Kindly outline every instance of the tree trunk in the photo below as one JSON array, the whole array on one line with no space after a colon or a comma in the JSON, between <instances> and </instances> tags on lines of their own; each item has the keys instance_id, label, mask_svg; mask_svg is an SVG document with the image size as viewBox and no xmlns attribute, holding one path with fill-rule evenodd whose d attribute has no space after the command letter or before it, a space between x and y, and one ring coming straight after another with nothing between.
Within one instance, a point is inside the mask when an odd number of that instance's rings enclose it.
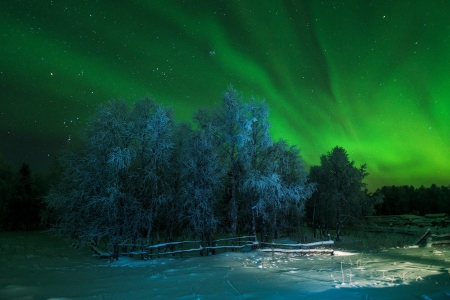
<instances>
[{"instance_id":1,"label":"tree trunk","mask_svg":"<svg viewBox=\"0 0 450 300\"><path fill-rule=\"evenodd\" d=\"M256 226L255 213L254 208L252 208L252 233L256 238Z\"/></svg>"},{"instance_id":2,"label":"tree trunk","mask_svg":"<svg viewBox=\"0 0 450 300\"><path fill-rule=\"evenodd\" d=\"M119 248L117 240L114 240L113 245L113 249L112 260L114 259L118 260L119 256Z\"/></svg>"},{"instance_id":3,"label":"tree trunk","mask_svg":"<svg viewBox=\"0 0 450 300\"><path fill-rule=\"evenodd\" d=\"M342 223L338 222L337 227L335 238L336 243L337 242L340 242L340 236L341 228L341 224Z\"/></svg>"},{"instance_id":4,"label":"tree trunk","mask_svg":"<svg viewBox=\"0 0 450 300\"><path fill-rule=\"evenodd\" d=\"M211 233L210 236L210 246L214 247L216 246L214 242L215 241L215 237L213 233ZM211 254L214 255L215 255L215 249L211 249Z\"/></svg>"},{"instance_id":5,"label":"tree trunk","mask_svg":"<svg viewBox=\"0 0 450 300\"><path fill-rule=\"evenodd\" d=\"M148 246L150 243L150 239L151 229L149 228L148 227L146 236L147 244ZM152 237L152 241L153 243L153 239Z\"/></svg>"},{"instance_id":6,"label":"tree trunk","mask_svg":"<svg viewBox=\"0 0 450 300\"><path fill-rule=\"evenodd\" d=\"M274 217L274 222L272 226L273 226L272 233L272 243L276 243L275 242L277 238L276 233L277 235L276 230L276 221L277 223L276 213Z\"/></svg>"}]
</instances>

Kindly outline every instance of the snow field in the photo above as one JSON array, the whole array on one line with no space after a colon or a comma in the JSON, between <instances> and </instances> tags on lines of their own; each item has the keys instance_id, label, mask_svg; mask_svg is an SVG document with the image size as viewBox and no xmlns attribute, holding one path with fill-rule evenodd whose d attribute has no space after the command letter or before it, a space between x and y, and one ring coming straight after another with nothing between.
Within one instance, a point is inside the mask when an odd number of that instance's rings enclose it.
<instances>
[{"instance_id":1,"label":"snow field","mask_svg":"<svg viewBox=\"0 0 450 300\"><path fill-rule=\"evenodd\" d=\"M168 257L144 261L138 258L122 257L112 263L108 260L95 257L89 248L75 249L60 239L36 233L24 234L9 234L0 234L0 299L185 299L368 299L448 299L450 292L450 261L448 248L429 248L391 249L377 253L354 253L338 252L334 255L274 255L258 251L242 252L222 252L212 256Z\"/></svg>"}]
</instances>

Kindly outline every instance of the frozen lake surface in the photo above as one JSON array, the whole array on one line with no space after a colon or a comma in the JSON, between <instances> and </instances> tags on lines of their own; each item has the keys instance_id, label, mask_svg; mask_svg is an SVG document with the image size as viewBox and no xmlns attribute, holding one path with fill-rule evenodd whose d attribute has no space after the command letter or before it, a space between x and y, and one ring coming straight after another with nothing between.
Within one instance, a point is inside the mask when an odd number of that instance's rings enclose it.
<instances>
[{"instance_id":1,"label":"frozen lake surface","mask_svg":"<svg viewBox=\"0 0 450 300\"><path fill-rule=\"evenodd\" d=\"M450 256L448 247L393 249L376 253L336 252L334 256L326 255L299 256L295 255L274 255L257 251L243 252L223 252L212 256L168 257L144 261L139 258L122 257L112 263L94 256L89 248L76 249L60 239L39 233L0 233L0 299L193 299L377 299L450 299Z\"/></svg>"}]
</instances>

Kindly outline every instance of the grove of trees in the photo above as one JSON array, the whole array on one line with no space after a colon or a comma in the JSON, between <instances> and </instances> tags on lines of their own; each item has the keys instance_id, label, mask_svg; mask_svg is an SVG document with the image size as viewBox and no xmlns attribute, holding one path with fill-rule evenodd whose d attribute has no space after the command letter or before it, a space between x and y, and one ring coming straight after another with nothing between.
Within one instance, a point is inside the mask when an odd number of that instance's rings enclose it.
<instances>
[{"instance_id":1,"label":"grove of trees","mask_svg":"<svg viewBox=\"0 0 450 300\"><path fill-rule=\"evenodd\" d=\"M358 167L349 158L345 149L337 146L320 157L320 164L312 167L307 175L298 148L283 140L273 141L269 133L269 109L267 103L250 98L246 103L237 91L230 87L223 95L221 103L212 109L199 109L194 115L191 123L176 123L172 111L148 98L138 101L132 108L119 99L100 106L88 123L79 140L68 145L59 156L55 170L49 178L31 174L30 166L24 163L17 172L0 156L0 228L6 230L30 230L49 225L55 234L89 243L105 237L115 244L141 239L148 243L160 240L159 234L163 233L167 242L179 237L195 237L208 244L217 232L232 235L261 233L261 240L275 239L280 232L289 233L306 224L312 228L315 237L325 238L331 231L335 232L334 238L339 242L342 226L360 221L363 216L375 214L379 215L413 213L420 215L428 213L450 213L450 187L383 187L372 194L368 193L364 180L368 175L365 164Z\"/></svg>"},{"instance_id":2,"label":"grove of trees","mask_svg":"<svg viewBox=\"0 0 450 300\"><path fill-rule=\"evenodd\" d=\"M235 236L242 233L260 234L263 241L276 238L279 232L288 233L305 224L311 227L315 238L318 233L321 238L333 231L335 240L339 241L343 224L354 224L367 215L449 213L450 187L383 187L372 194L368 193L364 179L368 176L366 165L356 166L349 158L345 149L337 146L320 157L320 165L312 166L308 175L301 158L299 149L283 140L273 141L269 133L269 109L267 103L252 98L245 102L237 91L230 87L223 95L221 104L212 109L199 108L191 123L175 123L172 111L148 98L139 101L132 107L120 100L110 102L98 107L96 114L90 119L79 141L71 144L59 156L56 168L48 179L31 173L30 165L24 163L17 172L0 156L0 230L30 230L50 226L52 232L63 237L79 239L83 243L91 243L105 237L114 244L140 239L148 243L163 233L167 242L180 237L195 237L206 243L210 242L218 232Z\"/></svg>"},{"instance_id":3,"label":"grove of trees","mask_svg":"<svg viewBox=\"0 0 450 300\"><path fill-rule=\"evenodd\" d=\"M90 121L78 146L66 150L59 158L61 177L59 183L52 188L45 201L57 220L52 232L66 237L77 238L82 242L91 242L106 236L115 244L125 240L150 239L163 230L168 241L179 236L194 236L208 242L217 231L229 233L233 236L243 232L250 233L262 232L264 237L269 233L274 237L279 229L296 227L301 220L305 203L314 190L316 184L307 182L307 175L297 148L289 145L284 141L273 142L269 134L268 107L265 102L252 99L246 104L238 92L230 88L224 93L221 104L212 110L202 109L197 112L192 125L174 122L171 110L155 103L148 98L137 102L132 110L124 101L113 101L101 106Z\"/></svg>"},{"instance_id":4,"label":"grove of trees","mask_svg":"<svg viewBox=\"0 0 450 300\"><path fill-rule=\"evenodd\" d=\"M119 99L100 106L88 123L79 142L70 144L59 156L56 167L49 177L32 174L29 164L24 163L17 172L0 155L0 230L30 230L47 227L55 234L89 243L107 237L113 244L140 239L149 242L163 233L167 242L180 237L195 237L207 243L219 232L235 236L242 233L260 234L263 241L276 238L279 232L289 233L306 223L321 239L332 231L339 242L343 224L353 225L367 215L450 213L450 186L424 188L385 186L372 194L368 193L364 180L368 176L366 165L356 166L349 158L345 149L337 146L320 157L320 165L312 166L308 175L301 158L299 149L283 140L273 141L269 133L269 109L266 103L252 98L245 102L237 91L230 87L223 95L221 104L212 109L199 109L190 124L174 122L172 111L148 98L138 101L132 108Z\"/></svg>"}]
</instances>

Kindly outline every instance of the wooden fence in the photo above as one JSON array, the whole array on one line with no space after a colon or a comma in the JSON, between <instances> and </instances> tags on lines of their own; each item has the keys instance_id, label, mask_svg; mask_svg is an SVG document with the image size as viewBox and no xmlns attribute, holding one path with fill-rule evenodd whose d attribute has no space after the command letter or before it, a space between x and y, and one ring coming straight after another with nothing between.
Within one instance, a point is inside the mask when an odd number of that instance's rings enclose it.
<instances>
[{"instance_id":1,"label":"wooden fence","mask_svg":"<svg viewBox=\"0 0 450 300\"><path fill-rule=\"evenodd\" d=\"M329 248L318 248L316 247L330 246L334 244L334 241L330 240L326 241L323 241L304 244L291 244L269 243L261 243L262 248L259 249L263 252L282 253L295 253L299 254L320 253L327 253L332 255L334 252L334 250Z\"/></svg>"},{"instance_id":2,"label":"wooden fence","mask_svg":"<svg viewBox=\"0 0 450 300\"><path fill-rule=\"evenodd\" d=\"M257 244L256 236L240 236L242 237L228 238L215 240L208 243L209 245L202 246L207 243L200 241L189 241L171 242L153 245L146 247L149 259L154 256L159 257L169 255L173 256L179 254L181 258L184 253L194 252L198 251L202 257L206 253L207 255L212 254L217 250L221 249L226 250L230 249L233 251L238 249L249 248L256 248ZM219 245L219 243L226 243L223 245Z\"/></svg>"},{"instance_id":3,"label":"wooden fence","mask_svg":"<svg viewBox=\"0 0 450 300\"><path fill-rule=\"evenodd\" d=\"M162 257L180 255L181 258L184 253L189 253L198 252L201 256L215 254L215 250L234 250L250 250L258 248L264 252L269 252L298 253L302 254L311 253L324 253L333 254L333 249L310 249L314 247L320 247L333 245L334 241L325 241L306 244L292 244L270 243L258 243L256 236L240 236L240 237L217 239L208 243L201 241L183 241L162 243L148 246L141 244L124 243L118 244L115 252L110 244L105 252L92 244L91 247L101 258L108 258L112 261L120 256L139 256L145 260L157 257Z\"/></svg>"}]
</instances>

